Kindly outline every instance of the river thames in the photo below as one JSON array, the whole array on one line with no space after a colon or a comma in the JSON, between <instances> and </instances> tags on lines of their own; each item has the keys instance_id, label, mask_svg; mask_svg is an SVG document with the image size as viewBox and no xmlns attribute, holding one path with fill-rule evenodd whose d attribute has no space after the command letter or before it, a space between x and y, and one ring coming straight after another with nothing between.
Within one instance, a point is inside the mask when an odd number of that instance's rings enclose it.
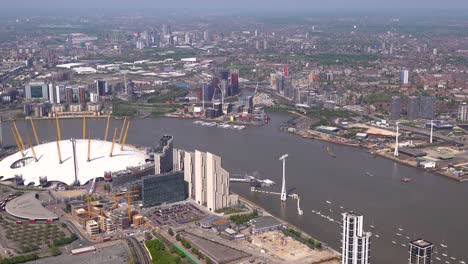
<instances>
[{"instance_id":1,"label":"river thames","mask_svg":"<svg viewBox=\"0 0 468 264\"><path fill-rule=\"evenodd\" d=\"M317 210L331 219L341 221L341 212L353 210L364 215L365 229L373 233L371 240L371 257L373 263L386 264L407 263L408 255L408 241L421 237L435 243L440 261L433 259L437 263L468 261L468 227L468 185L414 168L408 167L380 157L372 157L367 150L331 144L320 141L300 138L280 131L279 124L290 117L282 114L271 114L272 120L267 126L251 127L241 131L228 130L214 127L205 127L193 124L194 120L162 118L154 119L133 119L127 141L131 144L147 146L156 144L160 136L166 133L174 136L175 147L190 150L196 149L211 152L222 157L223 166L232 174L246 174L258 173L261 178L267 178L277 182L276 186L264 189L279 192L281 187L282 163L277 159L284 154L289 154L286 164L287 189L300 196L304 214L299 216L297 212L297 201L290 199L282 207L279 195L250 192L250 186L243 184L231 184L231 190L259 205L275 215L296 226L339 251L340 247L341 228L339 224L312 212ZM52 140L56 137L55 121L51 120L34 121L40 138L43 142ZM80 119L61 120L62 137L81 137L82 123ZM87 126L90 130L92 138L103 138L106 119L88 119ZM5 142L13 142L8 123L5 122L3 130ZM24 136L25 127L29 128L29 124L24 121L16 121ZM116 127L120 128L122 120L112 120L111 131ZM405 176L414 179L409 183L400 182ZM328 145L337 158L330 156L326 150ZM440 246L442 242L447 248Z\"/></svg>"}]
</instances>

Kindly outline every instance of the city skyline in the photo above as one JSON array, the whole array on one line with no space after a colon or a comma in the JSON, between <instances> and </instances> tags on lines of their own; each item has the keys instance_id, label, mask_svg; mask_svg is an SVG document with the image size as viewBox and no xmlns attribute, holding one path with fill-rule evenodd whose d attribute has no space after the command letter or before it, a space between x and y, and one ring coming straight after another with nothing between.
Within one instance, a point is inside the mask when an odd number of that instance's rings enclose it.
<instances>
[{"instance_id":1,"label":"city skyline","mask_svg":"<svg viewBox=\"0 0 468 264\"><path fill-rule=\"evenodd\" d=\"M284 1L278 0L265 0L252 2L247 0L240 0L235 2L208 0L191 1L191 0L160 1L141 0L137 1L119 0L105 0L97 1L86 0L78 2L74 1L44 0L39 2L31 0L20 0L2 3L4 8L45 8L49 9L62 8L107 8L111 9L118 8L136 9L143 8L164 8L187 9L223 9L256 10L260 11L265 10L302 10L307 9L311 10L334 9L339 12L344 9L351 10L371 10L379 12L379 9L387 8L394 9L406 9L410 8L412 12L417 12L416 8L423 9L434 8L443 10L452 9L464 9L468 8L468 2L461 0L452 0L442 3L435 0L420 0L412 1L394 0L390 1L380 0L332 0L327 2L312 0L295 0L286 5Z\"/></svg>"},{"instance_id":2,"label":"city skyline","mask_svg":"<svg viewBox=\"0 0 468 264\"><path fill-rule=\"evenodd\" d=\"M468 176L468 42L465 34L468 23L468 3L450 0L442 4L435 1L332 0L324 3L317 1L193 1L106 0L98 1L19 0L5 4L0 13L0 217L1 262L37 260L37 264L99 262L101 256L116 264L133 263L151 264L150 258L161 257L172 264L194 259L204 263L269 263L378 264L443 262L465 264L468 260L465 247L468 237L460 234L460 226L467 222Z\"/></svg>"}]
</instances>

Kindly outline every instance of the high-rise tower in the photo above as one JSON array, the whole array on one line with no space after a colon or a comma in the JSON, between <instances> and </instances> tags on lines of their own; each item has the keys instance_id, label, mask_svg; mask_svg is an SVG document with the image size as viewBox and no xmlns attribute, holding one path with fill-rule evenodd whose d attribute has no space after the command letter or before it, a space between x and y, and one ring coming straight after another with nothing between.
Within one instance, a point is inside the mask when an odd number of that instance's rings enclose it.
<instances>
[{"instance_id":1,"label":"high-rise tower","mask_svg":"<svg viewBox=\"0 0 468 264\"><path fill-rule=\"evenodd\" d=\"M342 264L370 264L370 240L371 232L363 232L363 216L355 213L356 212L348 212L343 214L343 219L342 242Z\"/></svg>"},{"instance_id":2,"label":"high-rise tower","mask_svg":"<svg viewBox=\"0 0 468 264\"><path fill-rule=\"evenodd\" d=\"M425 240L421 239L418 239L411 242L410 241L409 248L409 264L432 264L433 244Z\"/></svg>"}]
</instances>

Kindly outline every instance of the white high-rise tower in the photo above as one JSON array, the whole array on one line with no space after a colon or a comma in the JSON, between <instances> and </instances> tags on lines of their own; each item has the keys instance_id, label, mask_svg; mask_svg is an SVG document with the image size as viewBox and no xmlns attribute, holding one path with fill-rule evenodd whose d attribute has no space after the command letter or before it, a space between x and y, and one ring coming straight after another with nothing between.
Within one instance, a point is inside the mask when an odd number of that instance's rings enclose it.
<instances>
[{"instance_id":1,"label":"white high-rise tower","mask_svg":"<svg viewBox=\"0 0 468 264\"><path fill-rule=\"evenodd\" d=\"M343 213L342 253L342 264L370 264L370 254L369 249L371 232L363 232L363 216L352 212Z\"/></svg>"},{"instance_id":2,"label":"white high-rise tower","mask_svg":"<svg viewBox=\"0 0 468 264\"><path fill-rule=\"evenodd\" d=\"M285 174L285 165L286 159L288 156L288 154L285 154L278 159L283 161L283 175L282 182L281 197L281 201L286 201L287 197L286 189Z\"/></svg>"},{"instance_id":3,"label":"white high-rise tower","mask_svg":"<svg viewBox=\"0 0 468 264\"><path fill-rule=\"evenodd\" d=\"M433 141L433 120L431 120L431 124L430 137L430 142L432 145Z\"/></svg>"},{"instance_id":4,"label":"white high-rise tower","mask_svg":"<svg viewBox=\"0 0 468 264\"><path fill-rule=\"evenodd\" d=\"M399 136L399 122L396 122L396 141L395 145L394 156L399 156L398 148L399 142L398 140Z\"/></svg>"}]
</instances>

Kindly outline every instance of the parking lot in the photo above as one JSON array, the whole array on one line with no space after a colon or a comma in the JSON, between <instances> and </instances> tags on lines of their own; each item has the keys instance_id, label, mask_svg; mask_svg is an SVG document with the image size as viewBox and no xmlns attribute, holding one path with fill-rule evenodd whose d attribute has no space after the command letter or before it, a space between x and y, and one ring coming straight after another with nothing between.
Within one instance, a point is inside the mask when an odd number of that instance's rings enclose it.
<instances>
[{"instance_id":1,"label":"parking lot","mask_svg":"<svg viewBox=\"0 0 468 264\"><path fill-rule=\"evenodd\" d=\"M207 215L201 210L194 205L190 203L183 203L167 206L161 206L150 210L146 215L151 221L153 224L162 225L168 225L175 226L180 225L199 220Z\"/></svg>"}]
</instances>

